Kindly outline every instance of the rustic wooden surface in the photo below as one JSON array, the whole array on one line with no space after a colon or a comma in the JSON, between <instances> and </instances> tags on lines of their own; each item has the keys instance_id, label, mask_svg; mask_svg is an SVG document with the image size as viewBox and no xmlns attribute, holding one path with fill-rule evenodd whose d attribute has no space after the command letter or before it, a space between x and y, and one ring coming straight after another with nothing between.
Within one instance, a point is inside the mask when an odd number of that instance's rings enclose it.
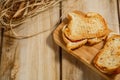
<instances>
[{"instance_id":1,"label":"rustic wooden surface","mask_svg":"<svg viewBox=\"0 0 120 80\"><path fill-rule=\"evenodd\" d=\"M52 38L52 30L49 31L32 38L24 40L21 40L19 44L20 48L20 68L18 73L17 76L16 80L59 80L59 47L56 45L54 45L54 42ZM37 32L39 31L48 29L54 26L58 20L59 18L59 9L57 6L56 8L49 10L45 12L44 13L37 16L30 20L28 23L24 24L24 26L30 25L32 26L29 26L31 30L27 30L30 32ZM57 13L53 15L50 15L54 13ZM28 28L26 28L25 32Z\"/></svg>"},{"instance_id":2,"label":"rustic wooden surface","mask_svg":"<svg viewBox=\"0 0 120 80\"><path fill-rule=\"evenodd\" d=\"M27 39L18 40L10 38L4 36L4 42L2 60L2 65L0 68L0 80L105 80L101 76L95 73L90 69L82 63L70 55L66 52L64 50L60 51L58 46L55 44L52 38L52 30L45 32L37 36ZM60 16L60 15L64 15L73 10L80 10L85 12L92 11L100 13L106 20L112 30L118 33L119 33L119 20L120 16L118 16L118 13L120 13L118 2L120 2L119 0L71 0L67 0L62 3L61 2L61 7L59 6L44 12L43 13L38 15L33 18L29 19L26 23L17 28L16 32L22 35L30 34L38 31L42 31L48 28L50 28L54 26L57 22ZM11 34L10 30L7 34Z\"/></svg>"},{"instance_id":3,"label":"rustic wooden surface","mask_svg":"<svg viewBox=\"0 0 120 80\"><path fill-rule=\"evenodd\" d=\"M44 33L31 38L26 39L16 40L11 38L5 37L4 41L4 45L2 62L1 74L5 75L3 76L0 77L1 78L0 80L38 80L59 80L59 72L60 74L59 67L59 47L56 45L55 44L52 38L52 30L49 31L45 32ZM59 7L55 7L38 15L33 18L29 19L28 22L22 25L16 30L15 31L20 35L27 35L42 31L52 28L57 22L59 19ZM8 71L11 69L12 69L12 71ZM7 73L2 73L2 72L6 72ZM8 78L11 77L12 77L12 79ZM15 61L13 60L15 57ZM9 32L8 34L10 34ZM15 55L16 53L16 57Z\"/></svg>"}]
</instances>

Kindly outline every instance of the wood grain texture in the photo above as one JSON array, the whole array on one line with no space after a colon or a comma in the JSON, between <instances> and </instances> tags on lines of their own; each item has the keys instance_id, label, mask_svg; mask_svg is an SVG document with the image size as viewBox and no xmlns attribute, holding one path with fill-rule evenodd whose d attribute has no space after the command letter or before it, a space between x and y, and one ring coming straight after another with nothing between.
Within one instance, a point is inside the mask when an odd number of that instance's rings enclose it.
<instances>
[{"instance_id":1,"label":"wood grain texture","mask_svg":"<svg viewBox=\"0 0 120 80\"><path fill-rule=\"evenodd\" d=\"M20 54L21 58L20 61L21 59L21 66L23 66L19 71L18 75L17 80L48 80L48 79L51 80L59 80L59 56L58 51L59 51L57 46L55 45L54 45L51 34L52 31L48 31L50 32L47 32L33 38L29 39L25 41L22 41L20 46L22 50L23 49ZM34 29L34 32L41 30L45 30L46 29L54 26L56 22L59 18L59 12L58 9L55 8L55 9L45 12L34 18L30 23L26 24L26 26L30 24L31 22L32 27L30 31L31 32L33 32ZM53 15L54 16L50 16L50 15L51 11L52 13ZM38 21L37 22L33 23L34 21ZM57 13L55 14L53 14L53 13ZM33 27L37 26L36 27L36 28ZM27 45L26 47L24 46ZM56 12L57 10L58 12ZM26 52L26 56L25 54ZM24 50L25 49L27 50ZM27 65L24 65L25 64ZM24 76L26 77L23 77Z\"/></svg>"},{"instance_id":2,"label":"wood grain texture","mask_svg":"<svg viewBox=\"0 0 120 80\"><path fill-rule=\"evenodd\" d=\"M79 10L85 12L97 12L99 13L104 17L108 24L111 29L115 32L119 33L119 25L117 9L117 0L101 0L103 1L95 0L88 0L90 1L86 0L67 0L66 2L62 3L63 7L62 5L63 9L61 10L63 10L63 14L61 14L66 16L67 13L74 10ZM62 53L62 80L105 80L105 79L101 77L94 72L92 71L88 68L86 68L84 64L83 64L63 50ZM71 4L76 4L74 5ZM67 12L64 12L65 11Z\"/></svg>"},{"instance_id":3,"label":"wood grain texture","mask_svg":"<svg viewBox=\"0 0 120 80\"><path fill-rule=\"evenodd\" d=\"M118 6L117 4L118 8L118 14L119 12L118 16L119 20L120 20L120 0L117 0ZM120 22L119 21L119 23L120 23Z\"/></svg>"},{"instance_id":4,"label":"wood grain texture","mask_svg":"<svg viewBox=\"0 0 120 80\"><path fill-rule=\"evenodd\" d=\"M48 31L40 34L34 37L26 39L17 40L6 37L4 44L3 58L2 65L6 65L1 68L2 72L6 72L3 70L7 70L7 72L3 74L0 78L0 80L59 80L59 72L60 74L59 67L59 48L53 41L52 37L52 33L53 29L52 29ZM28 35L48 29L52 28L57 22L59 19L59 7L55 7L53 8L48 10L30 19L25 23L15 30L19 35ZM10 43L10 47L9 45ZM10 78L11 77L13 78Z\"/></svg>"},{"instance_id":5,"label":"wood grain texture","mask_svg":"<svg viewBox=\"0 0 120 80\"><path fill-rule=\"evenodd\" d=\"M119 24L120 23L120 0L117 0L117 6L119 15L118 13ZM120 26L120 25L119 25L119 26Z\"/></svg>"},{"instance_id":6,"label":"wood grain texture","mask_svg":"<svg viewBox=\"0 0 120 80\"><path fill-rule=\"evenodd\" d=\"M10 78L11 74L11 68L13 68L14 63L15 59L16 55L15 57L16 53L16 49L18 41L11 38L8 38L4 36L3 47L1 62L0 71L0 80L11 80L11 76ZM8 30L7 34L11 34L10 30L9 32Z\"/></svg>"}]
</instances>

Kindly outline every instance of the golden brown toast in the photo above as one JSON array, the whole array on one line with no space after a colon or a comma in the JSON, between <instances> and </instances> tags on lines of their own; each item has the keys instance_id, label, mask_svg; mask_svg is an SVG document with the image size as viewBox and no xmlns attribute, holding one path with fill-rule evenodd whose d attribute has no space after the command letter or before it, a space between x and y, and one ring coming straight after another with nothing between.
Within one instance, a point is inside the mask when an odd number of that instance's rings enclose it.
<instances>
[{"instance_id":1,"label":"golden brown toast","mask_svg":"<svg viewBox=\"0 0 120 80\"><path fill-rule=\"evenodd\" d=\"M67 49L71 50L76 49L82 46L83 44L84 46L87 42L87 45L93 45L102 41L106 38L106 36L98 38L84 39L82 40L72 41L68 38L64 35L66 34L63 34L64 30L67 25L65 25L62 29L62 35L63 39L66 44Z\"/></svg>"},{"instance_id":2,"label":"golden brown toast","mask_svg":"<svg viewBox=\"0 0 120 80\"><path fill-rule=\"evenodd\" d=\"M102 50L100 50L100 51L96 56L93 62L94 64L101 72L109 74L114 73L114 71L116 71L120 66L120 35L114 35L116 34L113 35L107 39L107 40Z\"/></svg>"},{"instance_id":3,"label":"golden brown toast","mask_svg":"<svg viewBox=\"0 0 120 80\"><path fill-rule=\"evenodd\" d=\"M65 28L63 32L66 36L67 37L72 41L73 41L89 38L93 38L105 36L109 31L106 23L102 16L97 13L90 12L86 14L79 11L75 11L73 12L72 12L68 14L69 23L67 27Z\"/></svg>"},{"instance_id":4,"label":"golden brown toast","mask_svg":"<svg viewBox=\"0 0 120 80\"><path fill-rule=\"evenodd\" d=\"M62 34L63 40L64 40L66 44L68 49L75 49L87 43L88 45L92 45L100 42L104 40L110 31L107 26L106 23L102 17L103 16L98 15L100 14L90 12L86 14L79 11L75 11L68 14L68 24L65 25L62 29Z\"/></svg>"},{"instance_id":5,"label":"golden brown toast","mask_svg":"<svg viewBox=\"0 0 120 80\"><path fill-rule=\"evenodd\" d=\"M88 45L93 45L105 40L107 36L108 35L101 37L100 38L96 38L88 39L87 42Z\"/></svg>"},{"instance_id":6,"label":"golden brown toast","mask_svg":"<svg viewBox=\"0 0 120 80\"><path fill-rule=\"evenodd\" d=\"M72 41L65 36L65 34L63 34L63 32L65 28L67 25L65 25L62 30L62 35L63 39L66 44L66 46L68 50L72 50L77 48L83 45L87 42L87 39L86 39L79 41Z\"/></svg>"}]
</instances>

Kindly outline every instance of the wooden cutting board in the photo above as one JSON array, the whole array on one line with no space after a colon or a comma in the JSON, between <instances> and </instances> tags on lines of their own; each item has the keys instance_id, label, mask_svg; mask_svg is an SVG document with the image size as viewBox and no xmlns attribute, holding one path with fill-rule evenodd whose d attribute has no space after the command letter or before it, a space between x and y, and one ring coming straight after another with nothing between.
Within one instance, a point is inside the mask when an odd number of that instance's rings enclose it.
<instances>
[{"instance_id":1,"label":"wooden cutting board","mask_svg":"<svg viewBox=\"0 0 120 80\"><path fill-rule=\"evenodd\" d=\"M83 46L77 49L73 50L69 50L66 48L66 44L64 42L62 38L62 33L61 28L67 24L67 19L64 19L62 23L57 27L53 33L53 37L55 42L66 51L69 52L67 53L73 56L85 64L94 71L99 74L103 77L108 80L111 80L111 76L109 76L100 72L100 71L95 68L92 62L92 61L96 55L103 46L104 42L102 42L92 46Z\"/></svg>"}]
</instances>

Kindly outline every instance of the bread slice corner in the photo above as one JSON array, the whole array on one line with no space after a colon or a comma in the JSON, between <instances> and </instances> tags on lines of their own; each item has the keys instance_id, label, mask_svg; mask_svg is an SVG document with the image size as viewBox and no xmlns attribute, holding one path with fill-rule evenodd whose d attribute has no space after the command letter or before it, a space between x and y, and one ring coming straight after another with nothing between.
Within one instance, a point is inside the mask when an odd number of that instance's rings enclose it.
<instances>
[{"instance_id":1,"label":"bread slice corner","mask_svg":"<svg viewBox=\"0 0 120 80\"><path fill-rule=\"evenodd\" d=\"M109 38L105 44L103 49L101 50L100 51L96 56L94 60L93 61L94 64L96 68L98 68L101 72L109 74L111 74L117 69L120 67L120 35L113 35L113 36Z\"/></svg>"},{"instance_id":2,"label":"bread slice corner","mask_svg":"<svg viewBox=\"0 0 120 80\"><path fill-rule=\"evenodd\" d=\"M63 33L65 29L67 26L68 25L65 25L62 30L62 37L64 41L66 44L67 49L70 50L76 49L80 47L86 43L87 43L87 39L82 40L78 41L72 41L66 37L64 33Z\"/></svg>"},{"instance_id":3,"label":"bread slice corner","mask_svg":"<svg viewBox=\"0 0 120 80\"><path fill-rule=\"evenodd\" d=\"M78 11L74 11L68 14L69 23L68 26L65 31L64 33L69 39L74 41L87 38L101 37L107 34L109 30L108 31L108 27L104 19L100 14L92 12L90 12L86 14L82 12Z\"/></svg>"}]
</instances>

